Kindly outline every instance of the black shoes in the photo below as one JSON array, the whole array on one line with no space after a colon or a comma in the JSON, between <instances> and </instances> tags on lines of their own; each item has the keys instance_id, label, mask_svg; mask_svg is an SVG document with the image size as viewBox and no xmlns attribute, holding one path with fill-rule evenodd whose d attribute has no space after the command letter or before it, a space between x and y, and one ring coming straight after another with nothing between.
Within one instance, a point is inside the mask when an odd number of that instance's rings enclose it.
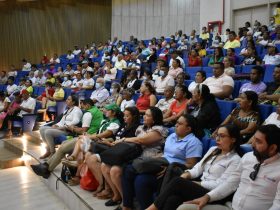
<instances>
[{"instance_id":1,"label":"black shoes","mask_svg":"<svg viewBox=\"0 0 280 210\"><path fill-rule=\"evenodd\" d=\"M114 201L112 199L108 200L106 203L105 201L105 206L115 206L121 204L122 201L121 200L115 201Z\"/></svg>"},{"instance_id":2,"label":"black shoes","mask_svg":"<svg viewBox=\"0 0 280 210\"><path fill-rule=\"evenodd\" d=\"M41 176L46 179L48 179L48 178L50 175L50 171L48 169L48 164L46 163L41 164L43 163L36 165L31 165L32 170L33 170L36 175Z\"/></svg>"}]
</instances>

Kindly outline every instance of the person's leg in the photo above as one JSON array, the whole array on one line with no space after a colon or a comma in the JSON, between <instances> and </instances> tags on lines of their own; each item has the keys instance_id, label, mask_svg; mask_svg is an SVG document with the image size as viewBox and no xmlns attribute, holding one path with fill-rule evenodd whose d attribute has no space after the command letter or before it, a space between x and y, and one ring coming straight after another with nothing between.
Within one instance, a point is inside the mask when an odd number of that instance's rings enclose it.
<instances>
[{"instance_id":1,"label":"person's leg","mask_svg":"<svg viewBox=\"0 0 280 210\"><path fill-rule=\"evenodd\" d=\"M198 198L210 191L206 189L192 181L179 177L177 177L172 180L165 188L156 199L154 203L147 209L149 210L162 209L166 209L167 204L169 209L169 210L174 209L176 209L183 201L187 201L192 200L196 198ZM171 198L170 202L167 203L168 198L174 196L178 196L175 198Z\"/></svg>"},{"instance_id":2,"label":"person's leg","mask_svg":"<svg viewBox=\"0 0 280 210\"><path fill-rule=\"evenodd\" d=\"M145 209L147 208L153 203L154 199L154 195L157 190L157 178L155 175L145 174L140 174L136 176L134 184L135 194L136 198L140 205L141 209Z\"/></svg>"},{"instance_id":3,"label":"person's leg","mask_svg":"<svg viewBox=\"0 0 280 210\"><path fill-rule=\"evenodd\" d=\"M101 167L101 164L98 158L95 154L92 154L88 152L85 157L85 161L89 169L95 177L99 184L99 186L96 191L97 193L101 191L104 187L103 178L100 167Z\"/></svg>"},{"instance_id":4,"label":"person's leg","mask_svg":"<svg viewBox=\"0 0 280 210\"><path fill-rule=\"evenodd\" d=\"M121 199L120 196L120 195L116 187L113 183L111 179L110 174L111 166L104 164L106 163L101 163L101 170L106 182L107 182L111 189L112 189L113 195L112 199L113 201L117 201Z\"/></svg>"},{"instance_id":5,"label":"person's leg","mask_svg":"<svg viewBox=\"0 0 280 210\"><path fill-rule=\"evenodd\" d=\"M123 210L129 210L133 208L133 201L135 193L134 189L134 185L135 177L138 175L132 166L133 165L126 165L123 170L123 174L121 178L122 187L123 199Z\"/></svg>"},{"instance_id":6,"label":"person's leg","mask_svg":"<svg viewBox=\"0 0 280 210\"><path fill-rule=\"evenodd\" d=\"M51 129L51 127L47 126L43 126L39 128L39 131L43 142L45 142L46 136L45 137L45 132L49 129Z\"/></svg>"},{"instance_id":7,"label":"person's leg","mask_svg":"<svg viewBox=\"0 0 280 210\"><path fill-rule=\"evenodd\" d=\"M72 152L74 148L76 143L76 139L72 139L70 140L64 141L61 145L57 151L47 162L49 167L48 168L49 171L53 171L56 167L61 161L65 156L65 155L70 153Z\"/></svg>"},{"instance_id":8,"label":"person's leg","mask_svg":"<svg viewBox=\"0 0 280 210\"><path fill-rule=\"evenodd\" d=\"M77 159L77 158L81 151L82 138L78 138L78 140L77 140L73 151L71 155L69 155L75 159Z\"/></svg>"},{"instance_id":9,"label":"person's leg","mask_svg":"<svg viewBox=\"0 0 280 210\"><path fill-rule=\"evenodd\" d=\"M118 166L112 166L110 171L110 175L112 183L113 183L116 188L118 192L119 197L121 200L122 196L122 192L121 181L122 171L122 167Z\"/></svg>"},{"instance_id":10,"label":"person's leg","mask_svg":"<svg viewBox=\"0 0 280 210\"><path fill-rule=\"evenodd\" d=\"M53 154L55 153L55 144L54 139L59 136L63 135L67 135L67 132L65 131L54 128L50 129L47 129L45 132L45 140L47 145L48 145L50 153Z\"/></svg>"}]
</instances>

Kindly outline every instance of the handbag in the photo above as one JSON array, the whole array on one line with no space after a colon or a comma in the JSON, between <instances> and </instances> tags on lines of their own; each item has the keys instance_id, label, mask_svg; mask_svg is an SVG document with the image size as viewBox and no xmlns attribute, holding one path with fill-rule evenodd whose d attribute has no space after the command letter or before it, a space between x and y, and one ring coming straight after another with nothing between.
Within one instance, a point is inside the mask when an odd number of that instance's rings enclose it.
<instances>
[{"instance_id":1,"label":"handbag","mask_svg":"<svg viewBox=\"0 0 280 210\"><path fill-rule=\"evenodd\" d=\"M69 181L73 176L74 178L77 172L77 168L73 167L69 167L63 164L61 174L61 179L64 183L68 183L68 179Z\"/></svg>"},{"instance_id":2,"label":"handbag","mask_svg":"<svg viewBox=\"0 0 280 210\"><path fill-rule=\"evenodd\" d=\"M95 191L98 188L99 184L95 177L92 173L88 168L86 164L84 163L82 166L80 173L81 178L80 181L80 187L85 190L91 191Z\"/></svg>"},{"instance_id":3,"label":"handbag","mask_svg":"<svg viewBox=\"0 0 280 210\"><path fill-rule=\"evenodd\" d=\"M100 143L92 141L90 142L90 146L88 150L88 151L94 154L99 154L108 149L111 148L110 146Z\"/></svg>"},{"instance_id":4,"label":"handbag","mask_svg":"<svg viewBox=\"0 0 280 210\"><path fill-rule=\"evenodd\" d=\"M162 171L163 169L163 167L167 167L169 164L169 163L166 158L162 157L157 157L159 158L153 157L139 157L132 161L132 166L136 171L136 172L140 174L141 173L156 174Z\"/></svg>"},{"instance_id":5,"label":"handbag","mask_svg":"<svg viewBox=\"0 0 280 210\"><path fill-rule=\"evenodd\" d=\"M143 150L142 149L141 145L135 143L127 142L122 142L113 146L101 153L100 154L101 161L109 165L117 165L121 166L126 163L136 158L141 155Z\"/></svg>"}]
</instances>

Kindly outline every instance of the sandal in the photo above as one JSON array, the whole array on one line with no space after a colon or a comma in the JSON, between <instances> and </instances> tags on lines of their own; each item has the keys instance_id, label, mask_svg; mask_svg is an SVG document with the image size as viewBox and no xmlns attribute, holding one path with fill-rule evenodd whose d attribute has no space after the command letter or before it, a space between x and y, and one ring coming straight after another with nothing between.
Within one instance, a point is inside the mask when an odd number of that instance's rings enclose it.
<instances>
[{"instance_id":1,"label":"sandal","mask_svg":"<svg viewBox=\"0 0 280 210\"><path fill-rule=\"evenodd\" d=\"M102 191L99 193L98 193L96 197L99 199L102 199L103 200L112 198L113 195L111 191L104 190Z\"/></svg>"},{"instance_id":2,"label":"sandal","mask_svg":"<svg viewBox=\"0 0 280 210\"><path fill-rule=\"evenodd\" d=\"M97 189L97 190L93 192L93 197L95 197L101 192L105 189L103 188L99 188L101 189Z\"/></svg>"},{"instance_id":3,"label":"sandal","mask_svg":"<svg viewBox=\"0 0 280 210\"><path fill-rule=\"evenodd\" d=\"M71 186L75 186L80 184L80 178L79 177L75 177L69 180L68 181L68 185Z\"/></svg>"}]
</instances>

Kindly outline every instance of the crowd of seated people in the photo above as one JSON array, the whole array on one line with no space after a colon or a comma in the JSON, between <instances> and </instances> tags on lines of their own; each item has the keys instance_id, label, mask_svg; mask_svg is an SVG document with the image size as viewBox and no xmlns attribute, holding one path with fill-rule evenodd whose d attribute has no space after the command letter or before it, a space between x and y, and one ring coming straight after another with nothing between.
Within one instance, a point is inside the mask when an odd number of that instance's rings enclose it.
<instances>
[{"instance_id":1,"label":"crowd of seated people","mask_svg":"<svg viewBox=\"0 0 280 210\"><path fill-rule=\"evenodd\" d=\"M134 209L134 196L139 203L141 209L175 209L186 200L203 207L208 201L216 201L215 205L223 205L231 199L229 195L236 191L232 204L238 209L238 201L249 181L259 183L257 196L272 185L270 193L266 198L266 207L261 209L273 208L277 210L279 200L276 193L279 175L272 173L265 182L257 173L267 176L268 168L278 167L280 144L274 139L279 137L280 69L280 57L277 44L280 27L272 24L268 27L257 23L253 29L247 22L237 33L228 29L225 35L211 34L204 26L200 35L196 35L194 29L189 37L180 30L169 38L163 37L139 41L134 37L125 43L116 37L111 41L80 47L76 46L65 55L59 56L55 53L50 59L45 55L37 66L23 59L21 71L15 71L13 65L8 73L0 72L0 85L4 92L0 92L0 128L6 131L8 136L13 135L13 121L22 120L26 114L36 113L36 106L40 107L38 113L44 113L46 119L54 122L40 127L41 140L46 143L46 153L39 157L46 162L31 167L36 174L47 179L59 163L80 168L85 163L100 185L92 195L100 199L107 199L106 206L119 205L117 209ZM102 158L111 149L122 143L138 144L142 151L140 158L158 160L165 163L160 172L147 174L135 171L133 160L123 165L111 165L104 162ZM223 120L218 105L219 100L229 101L238 105ZM66 103L66 109L61 115L53 117L48 111L50 107L57 107L62 100ZM215 140L217 146L204 151L203 139ZM255 152L243 155L240 150L240 144L249 144ZM68 181L69 185L78 185L82 176L78 173ZM264 119L260 118L262 105L268 106L270 111ZM56 150L57 137L66 136L65 140ZM36 92L37 87L43 87L44 91L36 96ZM269 80L264 80L269 70L272 75ZM241 81L237 79L245 75L247 80ZM258 199L253 194L250 203ZM184 205L179 208L186 208L192 205ZM242 84L236 88L237 81ZM264 181L266 185L261 187Z\"/></svg>"}]
</instances>

